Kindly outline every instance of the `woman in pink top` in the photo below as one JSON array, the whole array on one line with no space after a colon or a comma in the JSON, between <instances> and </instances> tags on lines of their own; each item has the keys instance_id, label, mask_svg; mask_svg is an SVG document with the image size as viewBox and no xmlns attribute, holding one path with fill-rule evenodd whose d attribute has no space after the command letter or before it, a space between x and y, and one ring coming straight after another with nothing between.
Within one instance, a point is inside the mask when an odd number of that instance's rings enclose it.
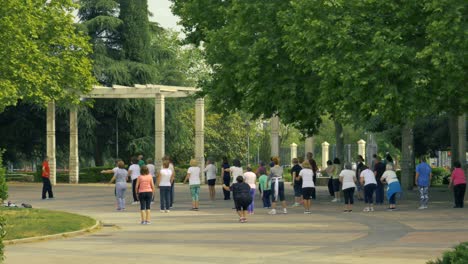
<instances>
[{"instance_id":1,"label":"woman in pink top","mask_svg":"<svg viewBox=\"0 0 468 264\"><path fill-rule=\"evenodd\" d=\"M151 224L150 211L150 207L152 199L154 192L154 184L152 175L150 174L147 166L143 165L141 168L141 175L138 177L137 182L135 187L135 191L140 202L141 216L141 224Z\"/></svg>"},{"instance_id":2,"label":"woman in pink top","mask_svg":"<svg viewBox=\"0 0 468 264\"><path fill-rule=\"evenodd\" d=\"M250 185L250 196L252 197L252 201L250 205L248 207L248 214L254 214L254 203L256 187L256 175L252 170L250 166L247 167L247 172L244 173L244 182Z\"/></svg>"},{"instance_id":3,"label":"woman in pink top","mask_svg":"<svg viewBox=\"0 0 468 264\"><path fill-rule=\"evenodd\" d=\"M458 160L454 162L454 167L455 167L453 171L450 179L449 188L453 187L455 204L454 208L463 208L464 206L464 199L466 188L466 178L463 169L461 169L461 164Z\"/></svg>"}]
</instances>

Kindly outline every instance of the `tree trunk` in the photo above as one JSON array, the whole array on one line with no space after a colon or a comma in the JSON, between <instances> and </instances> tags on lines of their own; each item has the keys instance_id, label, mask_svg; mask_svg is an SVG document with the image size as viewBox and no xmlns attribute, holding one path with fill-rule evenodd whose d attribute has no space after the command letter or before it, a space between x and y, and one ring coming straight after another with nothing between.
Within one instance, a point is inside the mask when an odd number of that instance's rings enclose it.
<instances>
[{"instance_id":1,"label":"tree trunk","mask_svg":"<svg viewBox=\"0 0 468 264\"><path fill-rule=\"evenodd\" d=\"M408 123L402 127L402 157L400 165L401 165L401 185L404 190L412 190L414 185L415 170L414 167L414 142L413 129L412 125Z\"/></svg>"},{"instance_id":2,"label":"tree trunk","mask_svg":"<svg viewBox=\"0 0 468 264\"><path fill-rule=\"evenodd\" d=\"M339 158L342 163L344 162L344 137L342 124L336 121L334 123L335 127L336 147L336 157Z\"/></svg>"},{"instance_id":3,"label":"tree trunk","mask_svg":"<svg viewBox=\"0 0 468 264\"><path fill-rule=\"evenodd\" d=\"M451 156L451 165L453 168L453 165L454 161L459 160L459 155L458 128L458 117L452 114L449 117L449 124L450 138L451 150L450 148Z\"/></svg>"},{"instance_id":4,"label":"tree trunk","mask_svg":"<svg viewBox=\"0 0 468 264\"><path fill-rule=\"evenodd\" d=\"M457 117L457 139L458 159L460 162L462 166L462 168L465 168L466 162L466 150L467 152L466 143L466 114L463 114Z\"/></svg>"}]
</instances>

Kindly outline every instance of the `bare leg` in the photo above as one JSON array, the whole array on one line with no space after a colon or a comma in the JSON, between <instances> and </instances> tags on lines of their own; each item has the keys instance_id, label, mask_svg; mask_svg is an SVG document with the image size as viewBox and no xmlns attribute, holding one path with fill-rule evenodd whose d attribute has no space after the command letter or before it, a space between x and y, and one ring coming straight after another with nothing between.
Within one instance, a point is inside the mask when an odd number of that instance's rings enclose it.
<instances>
[{"instance_id":1,"label":"bare leg","mask_svg":"<svg viewBox=\"0 0 468 264\"><path fill-rule=\"evenodd\" d=\"M146 210L146 221L149 222L151 221L151 215L150 210Z\"/></svg>"},{"instance_id":2,"label":"bare leg","mask_svg":"<svg viewBox=\"0 0 468 264\"><path fill-rule=\"evenodd\" d=\"M145 210L141 210L140 214L141 212L141 222L144 222L146 217L145 212Z\"/></svg>"},{"instance_id":3,"label":"bare leg","mask_svg":"<svg viewBox=\"0 0 468 264\"><path fill-rule=\"evenodd\" d=\"M283 201L281 202L282 204L282 208L285 209L287 207L286 202L287 201Z\"/></svg>"}]
</instances>

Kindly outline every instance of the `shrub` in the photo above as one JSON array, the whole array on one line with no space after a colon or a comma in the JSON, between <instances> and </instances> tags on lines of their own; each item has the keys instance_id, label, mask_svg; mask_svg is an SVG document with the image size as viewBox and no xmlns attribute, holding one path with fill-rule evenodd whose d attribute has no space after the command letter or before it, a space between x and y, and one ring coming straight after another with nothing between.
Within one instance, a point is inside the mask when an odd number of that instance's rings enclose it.
<instances>
[{"instance_id":1,"label":"shrub","mask_svg":"<svg viewBox=\"0 0 468 264\"><path fill-rule=\"evenodd\" d=\"M450 176L450 172L444 168L440 167L435 167L437 168L432 168L432 172L433 176L431 181L431 185L437 185L448 184L448 182L446 183L444 183L444 178Z\"/></svg>"},{"instance_id":2,"label":"shrub","mask_svg":"<svg viewBox=\"0 0 468 264\"><path fill-rule=\"evenodd\" d=\"M451 251L447 251L443 253L442 259L438 259L434 261L430 261L426 263L431 264L461 264L468 263L468 242L463 242L455 247L455 249Z\"/></svg>"},{"instance_id":3,"label":"shrub","mask_svg":"<svg viewBox=\"0 0 468 264\"><path fill-rule=\"evenodd\" d=\"M3 163L2 157L3 155L3 150L0 150L0 201L3 205L3 201L7 199L8 197L8 187L6 181L6 172L5 167L4 169L2 165Z\"/></svg>"}]
</instances>

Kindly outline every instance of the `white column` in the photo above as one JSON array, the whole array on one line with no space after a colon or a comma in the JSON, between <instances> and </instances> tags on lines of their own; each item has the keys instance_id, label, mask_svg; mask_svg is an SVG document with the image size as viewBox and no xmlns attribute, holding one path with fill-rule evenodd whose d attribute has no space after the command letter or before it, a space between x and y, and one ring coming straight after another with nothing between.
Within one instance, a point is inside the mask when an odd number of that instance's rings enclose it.
<instances>
[{"instance_id":1,"label":"white column","mask_svg":"<svg viewBox=\"0 0 468 264\"><path fill-rule=\"evenodd\" d=\"M204 101L203 97L196 100L195 109L195 158L198 162L199 166L203 172L205 166L204 149L204 120L205 118ZM202 172L201 177L202 182L205 182L205 176Z\"/></svg>"},{"instance_id":2,"label":"white column","mask_svg":"<svg viewBox=\"0 0 468 264\"><path fill-rule=\"evenodd\" d=\"M46 133L47 137L46 141L47 147L47 156L49 161L50 175L50 180L52 185L56 185L56 148L55 125L55 104L53 101L48 103L47 108L47 131Z\"/></svg>"},{"instance_id":3,"label":"white column","mask_svg":"<svg viewBox=\"0 0 468 264\"><path fill-rule=\"evenodd\" d=\"M165 154L165 98L163 94L157 93L155 99L155 155L154 162L156 169L160 169L162 166L162 159Z\"/></svg>"},{"instance_id":4,"label":"white column","mask_svg":"<svg viewBox=\"0 0 468 264\"><path fill-rule=\"evenodd\" d=\"M305 155L310 152L310 153L314 154L314 138L312 137L307 137L305 140Z\"/></svg>"},{"instance_id":5,"label":"white column","mask_svg":"<svg viewBox=\"0 0 468 264\"><path fill-rule=\"evenodd\" d=\"M322 169L323 169L327 167L327 162L329 159L329 143L325 141L325 142L322 143Z\"/></svg>"},{"instance_id":6,"label":"white column","mask_svg":"<svg viewBox=\"0 0 468 264\"><path fill-rule=\"evenodd\" d=\"M69 182L75 184L79 183L79 167L78 144L78 121L77 108L73 106L70 110L70 145L69 149L70 153L69 158Z\"/></svg>"},{"instance_id":7,"label":"white column","mask_svg":"<svg viewBox=\"0 0 468 264\"><path fill-rule=\"evenodd\" d=\"M366 150L366 142L362 139L361 139L357 142L358 146L358 154L362 156L365 160Z\"/></svg>"},{"instance_id":8,"label":"white column","mask_svg":"<svg viewBox=\"0 0 468 264\"><path fill-rule=\"evenodd\" d=\"M270 124L271 122L271 156L274 157L276 156L279 157L279 148L280 146L279 137L280 121L278 116L274 115L271 119Z\"/></svg>"},{"instance_id":9,"label":"white column","mask_svg":"<svg viewBox=\"0 0 468 264\"><path fill-rule=\"evenodd\" d=\"M291 157L291 166L293 165L292 163L292 159L297 158L297 144L293 143L290 145Z\"/></svg>"}]
</instances>

